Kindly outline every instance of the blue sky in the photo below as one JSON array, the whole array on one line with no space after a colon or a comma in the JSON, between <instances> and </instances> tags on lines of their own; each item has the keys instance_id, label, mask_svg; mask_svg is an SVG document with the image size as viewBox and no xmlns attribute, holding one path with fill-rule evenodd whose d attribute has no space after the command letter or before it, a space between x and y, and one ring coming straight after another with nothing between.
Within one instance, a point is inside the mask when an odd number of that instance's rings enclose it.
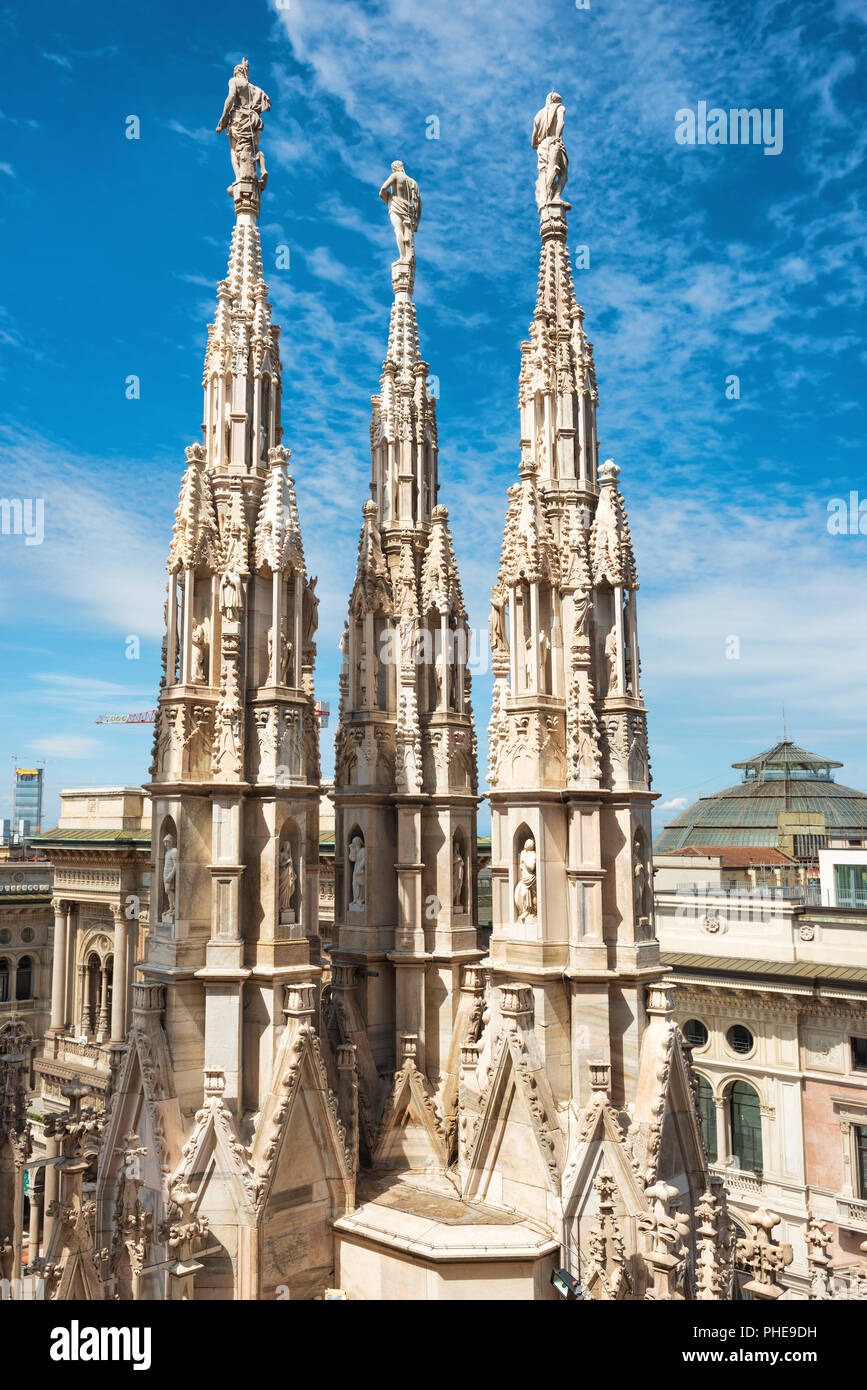
<instances>
[{"instance_id":1,"label":"blue sky","mask_svg":"<svg viewBox=\"0 0 867 1390\"><path fill-rule=\"evenodd\" d=\"M0 13L6 62L0 102L0 233L5 271L0 309L0 423L4 497L45 499L45 542L0 535L2 579L0 815L10 814L12 761L46 760L47 823L55 823L60 787L141 781L148 773L150 729L95 725L101 713L147 709L156 702L164 567L186 445L200 436L202 354L232 227L227 140L215 133L232 64L243 54L273 102L262 142L271 176L261 212L265 271L283 333L285 442L292 450L307 557L322 596L317 693L336 710L337 644L354 569L360 506L367 494L369 395L377 389L388 324L393 236L377 192L392 159L400 156L423 190L416 293L423 352L439 382L440 476L474 626L485 627L509 484L517 473L519 345L533 312L538 246L529 126L552 85L566 103L571 246L588 245L590 268L575 272L599 373L601 453L620 463L641 580L639 624L655 787L672 810L736 778L728 766L779 737L783 702L793 738L846 764L840 779L867 788L865 536L828 534L828 501L867 491L864 464L865 100L854 75L867 33L867 0L672 5L639 0L484 4L284 0L278 5L91 5L68 10L38 2ZM675 141L675 112L698 104L783 109L783 152L769 157L758 146L684 146ZM481 744L489 713L489 681L480 676L473 697ZM140 400L124 398L128 375L141 378ZM127 116L140 117L141 139L125 139ZM740 377L740 399L725 398L729 375ZM130 634L140 637L140 659L125 657ZM290 247L289 267L277 269L278 246ZM323 741L328 769L334 720Z\"/></svg>"}]
</instances>

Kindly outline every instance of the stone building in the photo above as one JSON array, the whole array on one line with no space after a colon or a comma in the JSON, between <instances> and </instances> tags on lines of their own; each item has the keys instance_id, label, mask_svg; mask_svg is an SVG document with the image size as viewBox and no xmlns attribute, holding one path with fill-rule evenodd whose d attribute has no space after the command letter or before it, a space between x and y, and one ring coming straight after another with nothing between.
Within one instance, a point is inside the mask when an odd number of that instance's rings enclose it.
<instances>
[{"instance_id":1,"label":"stone building","mask_svg":"<svg viewBox=\"0 0 867 1390\"><path fill-rule=\"evenodd\" d=\"M709 1174L689 1049L678 1030L655 935L650 852L650 772L638 650L636 570L617 466L598 466L596 375L566 247L564 105L553 92L533 123L541 252L534 318L520 357L520 477L509 489L500 569L493 587L490 632L495 678L490 734L492 932L486 953L479 934L476 741L467 662L467 617L439 474L437 426L413 299L421 197L399 160L380 191L397 238L387 348L371 426L371 475L344 638L334 792L334 919L327 959L319 930L320 774L314 692L316 608L281 423L281 364L262 265L257 216L265 178L259 139L269 98L236 66L220 125L230 136L235 227L205 357L203 441L189 446L168 561L163 668L149 787L151 831L149 930L136 966L125 1046L111 1070L106 1111L82 1105L83 1085L45 1129L61 1165L57 1219L44 1248L50 1298L195 1299L341 1296L374 1299L551 1299L560 1292L599 1300L732 1297L734 1244L722 1183ZM89 1048L115 1044L119 993L106 965L121 922L123 875L82 892L86 833L73 825L51 845L60 882L47 1079L83 1030ZM759 1297L773 1297L784 1252L770 1252L765 1215L741 1250ZM0 1163L19 1164L20 1105L0 1114ZM114 935L65 903L113 908Z\"/></svg>"},{"instance_id":2,"label":"stone building","mask_svg":"<svg viewBox=\"0 0 867 1390\"><path fill-rule=\"evenodd\" d=\"M811 1218L825 1222L831 1239L827 1254L842 1288L850 1285L864 1257L867 1219L867 902L857 906L848 865L867 856L848 844L857 837L861 793L828 791L837 784L808 774L801 780L800 797L810 803L776 813L777 789L765 798L759 776L746 792L748 804L759 807L751 834L774 834L773 815L810 814L822 822L821 837L826 846L842 834L845 849L807 847L808 860L801 863L773 848L730 843L733 826L723 825L718 846L712 840L717 815L733 821L728 794L709 798L680 823L699 822L702 844L654 854L657 929L670 983L675 986L676 1016L691 1047L711 1168L725 1178L732 1214L741 1226L757 1209L770 1207L781 1216L780 1239L792 1245L794 1259L783 1281L803 1295L811 1279L807 1235ZM825 870L821 881L809 875L816 853ZM846 802L845 823L833 825L842 798Z\"/></svg>"},{"instance_id":3,"label":"stone building","mask_svg":"<svg viewBox=\"0 0 867 1390\"><path fill-rule=\"evenodd\" d=\"M51 909L53 866L46 860L0 861L0 1052L4 1034L15 1032L18 1046L26 1051L28 1086L32 1090L34 1083L34 1063L50 1020L52 943L54 921Z\"/></svg>"},{"instance_id":4,"label":"stone building","mask_svg":"<svg viewBox=\"0 0 867 1390\"><path fill-rule=\"evenodd\" d=\"M134 963L139 957L149 918L150 870L150 805L141 788L95 788L62 791L59 825L34 840L53 865L54 876L51 1008L43 1052L35 1067L45 1114L64 1106L62 1090L72 1083L83 1087L94 1102L104 1103L112 1062L112 1045L122 1046L127 1034Z\"/></svg>"}]
</instances>

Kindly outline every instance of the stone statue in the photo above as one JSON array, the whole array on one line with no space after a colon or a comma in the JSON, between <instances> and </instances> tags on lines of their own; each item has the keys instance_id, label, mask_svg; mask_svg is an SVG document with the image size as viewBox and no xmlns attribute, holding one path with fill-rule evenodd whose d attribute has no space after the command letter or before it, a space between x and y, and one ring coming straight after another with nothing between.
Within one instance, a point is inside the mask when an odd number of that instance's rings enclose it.
<instances>
[{"instance_id":1,"label":"stone statue","mask_svg":"<svg viewBox=\"0 0 867 1390\"><path fill-rule=\"evenodd\" d=\"M366 852L363 839L359 834L351 839L348 851L349 862L352 866L350 909L362 910L365 904Z\"/></svg>"},{"instance_id":2,"label":"stone statue","mask_svg":"<svg viewBox=\"0 0 867 1390\"><path fill-rule=\"evenodd\" d=\"M260 190L264 189L267 178L264 159L259 149L259 142L263 125L260 113L270 110L270 98L259 88L249 82L249 62L245 59L234 68L222 114L216 129L218 133L228 130L231 158L236 181L253 180Z\"/></svg>"},{"instance_id":3,"label":"stone statue","mask_svg":"<svg viewBox=\"0 0 867 1390\"><path fill-rule=\"evenodd\" d=\"M281 638L282 636L280 663L280 682L284 685L294 685L294 668L293 657L294 651L293 644L289 641L285 621L281 627Z\"/></svg>"},{"instance_id":4,"label":"stone statue","mask_svg":"<svg viewBox=\"0 0 867 1390\"><path fill-rule=\"evenodd\" d=\"M162 915L162 921L166 923L174 923L176 912L176 891L178 852L172 835L168 833L162 838L165 851L163 866L163 884L166 897L167 905Z\"/></svg>"},{"instance_id":5,"label":"stone statue","mask_svg":"<svg viewBox=\"0 0 867 1390\"><path fill-rule=\"evenodd\" d=\"M320 601L316 593L316 586L319 578L314 576L305 587L303 605L303 637L305 646L312 644L318 627L318 609Z\"/></svg>"},{"instance_id":6,"label":"stone statue","mask_svg":"<svg viewBox=\"0 0 867 1390\"><path fill-rule=\"evenodd\" d=\"M537 205L540 210L549 203L562 202L562 193L568 179L568 159L562 139L564 125L565 109L558 93L552 92L547 97L545 106L535 116L532 137L532 147L537 150L538 164L538 176L536 186Z\"/></svg>"},{"instance_id":7,"label":"stone statue","mask_svg":"<svg viewBox=\"0 0 867 1390\"><path fill-rule=\"evenodd\" d=\"M463 906L463 889L465 874L464 858L459 843L455 840L452 861L452 886L453 894L452 905L459 908Z\"/></svg>"},{"instance_id":8,"label":"stone statue","mask_svg":"<svg viewBox=\"0 0 867 1390\"><path fill-rule=\"evenodd\" d=\"M192 682L203 684L207 681L207 666L210 643L210 622L206 615L199 623L193 625L191 640L193 658L192 665Z\"/></svg>"},{"instance_id":9,"label":"stone statue","mask_svg":"<svg viewBox=\"0 0 867 1390\"><path fill-rule=\"evenodd\" d=\"M607 695L617 694L618 684L618 647L616 626L611 628L606 638L604 652L607 665Z\"/></svg>"},{"instance_id":10,"label":"stone statue","mask_svg":"<svg viewBox=\"0 0 867 1390\"><path fill-rule=\"evenodd\" d=\"M574 623L575 636L579 639L579 645L586 645L589 633L589 625L592 608L592 597L589 589L580 589L575 592L573 601Z\"/></svg>"},{"instance_id":11,"label":"stone statue","mask_svg":"<svg viewBox=\"0 0 867 1390\"><path fill-rule=\"evenodd\" d=\"M220 611L224 618L234 622L239 622L243 608L243 589L241 573L243 562L243 547L240 529L235 527L232 531L227 551L226 566L220 582Z\"/></svg>"},{"instance_id":12,"label":"stone statue","mask_svg":"<svg viewBox=\"0 0 867 1390\"><path fill-rule=\"evenodd\" d=\"M505 612L506 604L506 597L496 588L491 589L491 608L489 620L489 636L492 655L508 654L509 649Z\"/></svg>"},{"instance_id":13,"label":"stone statue","mask_svg":"<svg viewBox=\"0 0 867 1390\"><path fill-rule=\"evenodd\" d=\"M420 222L422 204L417 183L406 174L402 161L393 161L391 168L392 172L379 191L379 196L387 205L390 219L395 233L400 261L414 262L414 234Z\"/></svg>"},{"instance_id":14,"label":"stone statue","mask_svg":"<svg viewBox=\"0 0 867 1390\"><path fill-rule=\"evenodd\" d=\"M519 873L514 895L515 904L520 922L536 921L537 908L536 877L536 852L534 840L529 838L525 841L519 857Z\"/></svg>"},{"instance_id":15,"label":"stone statue","mask_svg":"<svg viewBox=\"0 0 867 1390\"><path fill-rule=\"evenodd\" d=\"M633 877L635 920L637 925L646 926L649 921L648 902L648 873L640 836L636 834L633 844Z\"/></svg>"},{"instance_id":16,"label":"stone statue","mask_svg":"<svg viewBox=\"0 0 867 1390\"><path fill-rule=\"evenodd\" d=\"M280 846L279 855L279 885L278 890L280 914L291 912L292 907L292 901L297 884L297 876L293 860L291 846L288 841L283 841Z\"/></svg>"}]
</instances>

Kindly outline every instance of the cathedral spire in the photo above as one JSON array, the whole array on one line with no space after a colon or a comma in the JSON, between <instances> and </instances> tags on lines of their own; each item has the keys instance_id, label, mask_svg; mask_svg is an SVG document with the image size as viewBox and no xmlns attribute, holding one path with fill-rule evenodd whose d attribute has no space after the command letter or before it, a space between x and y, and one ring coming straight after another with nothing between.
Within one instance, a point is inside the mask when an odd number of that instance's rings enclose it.
<instances>
[{"instance_id":1,"label":"cathedral spire","mask_svg":"<svg viewBox=\"0 0 867 1390\"><path fill-rule=\"evenodd\" d=\"M576 301L568 248L566 244L568 203L561 197L568 177L568 158L563 140L565 109L558 93L552 92L533 122L532 145L537 152L536 200L539 214L541 245L536 303L529 339L521 345L522 361L519 383L522 449L530 452L536 463L540 486L552 494L550 505L552 525L558 542L568 543L568 522L563 522L565 502L589 501L597 488L596 380L592 349L583 327L584 312Z\"/></svg>"},{"instance_id":2,"label":"cathedral spire","mask_svg":"<svg viewBox=\"0 0 867 1390\"><path fill-rule=\"evenodd\" d=\"M576 301L566 239L564 108L558 94L552 92L534 120L532 144L537 153L536 193L541 242L537 296L529 340L523 344L520 377L520 479L510 487L499 574L493 592L490 624L494 687L489 738L494 880L501 888L494 898L491 956L495 971L511 978L561 965L573 980L610 968L602 914L618 914L617 964L625 971L659 971L648 895L638 888L649 880L650 798L645 712L640 692L636 602L637 580L627 516L618 484L619 468L610 460L597 469L595 370L581 310ZM558 1100L588 1093L587 1052L573 1043L571 1080L562 1072L559 1049L545 1033L550 1075ZM625 1096L630 1081L619 1063L612 1074L616 1091ZM605 1052L610 1045L605 1025L593 1045ZM563 1002L551 986L552 1017ZM603 909L600 887L604 877L610 905ZM637 885L631 897L618 885Z\"/></svg>"},{"instance_id":3,"label":"cathedral spire","mask_svg":"<svg viewBox=\"0 0 867 1390\"><path fill-rule=\"evenodd\" d=\"M419 187L397 160L379 191L394 230L399 255L390 268L393 294L379 393L372 398L370 498L363 504L357 568L343 644L344 658L335 764L335 996L349 1019L355 1007L347 985L353 966L363 969L371 1048L367 1076L390 1071L411 1040L415 1064L454 1105L457 1077L448 994L435 994L427 960L459 991L463 965L477 957L474 901L477 779L468 671L468 624L446 508L438 504L436 403L428 387L428 364L422 359L414 300L415 240L421 213ZM382 1100L363 1080L364 1102L373 1115Z\"/></svg>"}]
</instances>

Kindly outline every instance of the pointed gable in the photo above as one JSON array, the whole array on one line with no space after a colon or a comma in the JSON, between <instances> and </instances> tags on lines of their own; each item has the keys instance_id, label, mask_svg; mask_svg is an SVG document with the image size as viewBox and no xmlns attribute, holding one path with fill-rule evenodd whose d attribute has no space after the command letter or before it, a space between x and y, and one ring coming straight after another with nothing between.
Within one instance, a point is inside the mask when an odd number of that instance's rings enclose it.
<instances>
[{"instance_id":1,"label":"pointed gable","mask_svg":"<svg viewBox=\"0 0 867 1390\"><path fill-rule=\"evenodd\" d=\"M417 1038L413 1035L405 1035L403 1041L404 1056L400 1069L396 1072L390 1096L386 1103L379 1128L373 1160L375 1169L388 1171L446 1171L449 1160L447 1139L427 1080L417 1065L416 1050Z\"/></svg>"}]
</instances>

